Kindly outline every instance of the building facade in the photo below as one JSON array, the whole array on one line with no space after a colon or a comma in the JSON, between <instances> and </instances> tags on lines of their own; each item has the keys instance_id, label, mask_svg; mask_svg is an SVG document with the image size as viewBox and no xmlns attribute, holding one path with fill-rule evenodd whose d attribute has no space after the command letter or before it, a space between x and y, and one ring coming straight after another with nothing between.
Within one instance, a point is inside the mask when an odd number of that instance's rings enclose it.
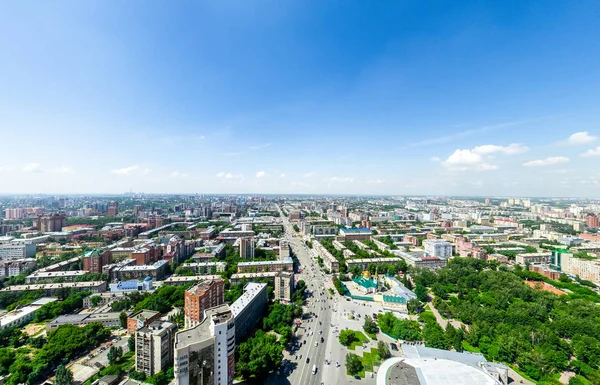
<instances>
[{"instance_id":1,"label":"building facade","mask_svg":"<svg viewBox=\"0 0 600 385\"><path fill-rule=\"evenodd\" d=\"M236 324L231 310L227 304L205 310L204 320L192 328L177 332L175 336L174 349L174 366L175 384L180 385L232 385L235 373Z\"/></svg>"},{"instance_id":2,"label":"building facade","mask_svg":"<svg viewBox=\"0 0 600 385\"><path fill-rule=\"evenodd\" d=\"M282 272L284 271L278 273L275 277L274 288L275 299L284 302L290 302L294 287L294 276L293 272Z\"/></svg>"},{"instance_id":3,"label":"building facade","mask_svg":"<svg viewBox=\"0 0 600 385\"><path fill-rule=\"evenodd\" d=\"M250 282L244 288L244 293L230 307L235 320L236 328L236 343L238 343L253 330L258 321L262 319L264 311L266 307L268 297L267 290L268 285L265 283L256 283Z\"/></svg>"},{"instance_id":4,"label":"building facade","mask_svg":"<svg viewBox=\"0 0 600 385\"><path fill-rule=\"evenodd\" d=\"M218 306L224 303L224 283L223 279L219 278L218 279L206 280L195 285L186 291L184 295L184 321L186 329L194 327L200 323L203 319L205 309L212 308Z\"/></svg>"},{"instance_id":5,"label":"building facade","mask_svg":"<svg viewBox=\"0 0 600 385\"><path fill-rule=\"evenodd\" d=\"M446 259L452 257L452 250L453 248L451 243L447 241L441 240L424 240L423 243L425 252L427 256L432 256Z\"/></svg>"},{"instance_id":6,"label":"building facade","mask_svg":"<svg viewBox=\"0 0 600 385\"><path fill-rule=\"evenodd\" d=\"M245 259L254 259L255 251L255 243L253 238L243 237L245 238L240 238L240 244L239 248L240 252L240 258Z\"/></svg>"},{"instance_id":7,"label":"building facade","mask_svg":"<svg viewBox=\"0 0 600 385\"><path fill-rule=\"evenodd\" d=\"M169 367L173 361L173 347L175 334L177 327L174 323L157 320L136 331L135 335L129 338L135 338L135 352L136 356L135 365L137 372L142 372L149 376L159 373Z\"/></svg>"}]
</instances>

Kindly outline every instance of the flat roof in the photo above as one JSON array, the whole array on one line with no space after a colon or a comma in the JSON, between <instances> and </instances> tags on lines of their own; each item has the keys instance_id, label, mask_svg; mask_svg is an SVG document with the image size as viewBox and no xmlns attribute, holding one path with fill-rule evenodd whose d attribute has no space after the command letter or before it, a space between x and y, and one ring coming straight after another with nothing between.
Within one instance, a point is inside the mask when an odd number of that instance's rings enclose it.
<instances>
[{"instance_id":1,"label":"flat roof","mask_svg":"<svg viewBox=\"0 0 600 385\"><path fill-rule=\"evenodd\" d=\"M107 284L103 281L90 281L88 282L68 282L62 283L40 284L35 284L15 285L0 289L0 292L21 291L29 290L33 291L38 290L43 290L65 288L76 288L93 287L97 287Z\"/></svg>"},{"instance_id":2,"label":"flat roof","mask_svg":"<svg viewBox=\"0 0 600 385\"><path fill-rule=\"evenodd\" d=\"M394 358L387 361L392 361L391 366L381 367L378 373L377 383L380 384L380 376L383 376L383 384L410 385L446 385L450 384L473 385L497 385L498 382L482 371L462 363L445 359L425 358Z\"/></svg>"},{"instance_id":3,"label":"flat roof","mask_svg":"<svg viewBox=\"0 0 600 385\"><path fill-rule=\"evenodd\" d=\"M261 293L266 293L267 283L256 283L252 282L247 284L244 288L244 292L230 307L231 311L236 318L246 307L249 304Z\"/></svg>"}]
</instances>

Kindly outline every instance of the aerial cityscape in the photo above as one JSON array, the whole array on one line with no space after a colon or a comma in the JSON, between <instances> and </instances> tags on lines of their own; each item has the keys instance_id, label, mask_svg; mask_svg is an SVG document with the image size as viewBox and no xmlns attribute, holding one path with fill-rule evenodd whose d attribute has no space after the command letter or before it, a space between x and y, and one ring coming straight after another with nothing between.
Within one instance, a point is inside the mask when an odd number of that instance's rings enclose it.
<instances>
[{"instance_id":1,"label":"aerial cityscape","mask_svg":"<svg viewBox=\"0 0 600 385\"><path fill-rule=\"evenodd\" d=\"M293 1L67 1L39 2L0 0L0 385L600 385L600 3L591 1Z\"/></svg>"}]
</instances>

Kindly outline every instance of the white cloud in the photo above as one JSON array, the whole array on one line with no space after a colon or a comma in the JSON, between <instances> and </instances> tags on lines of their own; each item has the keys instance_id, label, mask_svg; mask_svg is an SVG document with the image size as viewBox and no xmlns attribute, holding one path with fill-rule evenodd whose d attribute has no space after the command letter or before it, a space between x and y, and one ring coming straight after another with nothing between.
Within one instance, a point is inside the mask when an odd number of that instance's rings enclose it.
<instances>
[{"instance_id":1,"label":"white cloud","mask_svg":"<svg viewBox=\"0 0 600 385\"><path fill-rule=\"evenodd\" d=\"M196 138L199 140L204 140L205 138L205 136L203 135L201 135Z\"/></svg>"},{"instance_id":2,"label":"white cloud","mask_svg":"<svg viewBox=\"0 0 600 385\"><path fill-rule=\"evenodd\" d=\"M457 171L466 171L468 170L483 171L495 170L500 168L496 165L488 163L494 157L490 154L498 153L506 155L513 155L523 153L529 150L528 146L518 143L513 143L507 146L491 145L485 145L477 146L470 150L468 149L456 149L445 161L441 162L444 167Z\"/></svg>"},{"instance_id":3,"label":"white cloud","mask_svg":"<svg viewBox=\"0 0 600 385\"><path fill-rule=\"evenodd\" d=\"M561 164L569 162L569 158L561 156L556 156L558 157L550 157L543 159L534 160L527 162L523 163L523 166L528 167L536 167L553 165L557 164Z\"/></svg>"},{"instance_id":4,"label":"white cloud","mask_svg":"<svg viewBox=\"0 0 600 385\"><path fill-rule=\"evenodd\" d=\"M178 170L171 173L171 177L176 178L185 178L189 175L186 173L182 173Z\"/></svg>"},{"instance_id":5,"label":"white cloud","mask_svg":"<svg viewBox=\"0 0 600 385\"><path fill-rule=\"evenodd\" d=\"M243 179L243 174L234 174L230 172L221 172L215 175L218 176L216 177L223 179L229 180L238 179Z\"/></svg>"},{"instance_id":6,"label":"white cloud","mask_svg":"<svg viewBox=\"0 0 600 385\"><path fill-rule=\"evenodd\" d=\"M302 176L305 178L309 178L317 174L314 173L316 172L310 172L306 173Z\"/></svg>"},{"instance_id":7,"label":"white cloud","mask_svg":"<svg viewBox=\"0 0 600 385\"><path fill-rule=\"evenodd\" d=\"M131 166L119 169L115 169L111 171L114 174L118 175L122 175L126 176L130 175L140 167L136 165L133 166Z\"/></svg>"},{"instance_id":8,"label":"white cloud","mask_svg":"<svg viewBox=\"0 0 600 385\"><path fill-rule=\"evenodd\" d=\"M600 156L600 146L598 146L594 149L590 149L580 155L583 157L589 157L596 156Z\"/></svg>"},{"instance_id":9,"label":"white cloud","mask_svg":"<svg viewBox=\"0 0 600 385\"><path fill-rule=\"evenodd\" d=\"M145 168L143 171L143 175L145 175L149 174L152 170L148 168Z\"/></svg>"},{"instance_id":10,"label":"white cloud","mask_svg":"<svg viewBox=\"0 0 600 385\"><path fill-rule=\"evenodd\" d=\"M260 145L250 146L250 149L255 150L256 150L269 147L273 144L270 143L265 143Z\"/></svg>"},{"instance_id":11,"label":"white cloud","mask_svg":"<svg viewBox=\"0 0 600 385\"><path fill-rule=\"evenodd\" d=\"M351 183L355 180L353 178L349 177L332 177L327 179L324 181L331 183Z\"/></svg>"},{"instance_id":12,"label":"white cloud","mask_svg":"<svg viewBox=\"0 0 600 385\"><path fill-rule=\"evenodd\" d=\"M489 145L484 145L475 147L472 151L479 154L483 155L495 153L502 153L507 155L511 155L523 153L528 151L529 149L528 147L522 144L518 143L513 143L507 146Z\"/></svg>"},{"instance_id":13,"label":"white cloud","mask_svg":"<svg viewBox=\"0 0 600 385\"><path fill-rule=\"evenodd\" d=\"M281 178L285 178L286 177L285 173L281 173L280 176Z\"/></svg>"},{"instance_id":14,"label":"white cloud","mask_svg":"<svg viewBox=\"0 0 600 385\"><path fill-rule=\"evenodd\" d=\"M588 131L581 131L583 132L578 132L573 134L567 139L567 143L570 144L576 145L577 144L584 144L589 143L594 141L598 138L597 137L589 135Z\"/></svg>"},{"instance_id":15,"label":"white cloud","mask_svg":"<svg viewBox=\"0 0 600 385\"><path fill-rule=\"evenodd\" d=\"M23 169L24 172L41 172L40 166L41 167L40 163L29 163L24 166Z\"/></svg>"},{"instance_id":16,"label":"white cloud","mask_svg":"<svg viewBox=\"0 0 600 385\"><path fill-rule=\"evenodd\" d=\"M429 160L433 162L439 162L442 160L439 157L435 156L434 157L430 157Z\"/></svg>"},{"instance_id":17,"label":"white cloud","mask_svg":"<svg viewBox=\"0 0 600 385\"><path fill-rule=\"evenodd\" d=\"M365 183L370 184L381 184L385 183L385 180L379 179L375 179L377 180L369 180Z\"/></svg>"},{"instance_id":18,"label":"white cloud","mask_svg":"<svg viewBox=\"0 0 600 385\"><path fill-rule=\"evenodd\" d=\"M256 178L264 178L266 176L266 172L264 171L258 171L256 174Z\"/></svg>"},{"instance_id":19,"label":"white cloud","mask_svg":"<svg viewBox=\"0 0 600 385\"><path fill-rule=\"evenodd\" d=\"M73 169L69 166L58 166L60 167L56 167L50 171L54 172L52 173L64 174L73 172Z\"/></svg>"}]
</instances>

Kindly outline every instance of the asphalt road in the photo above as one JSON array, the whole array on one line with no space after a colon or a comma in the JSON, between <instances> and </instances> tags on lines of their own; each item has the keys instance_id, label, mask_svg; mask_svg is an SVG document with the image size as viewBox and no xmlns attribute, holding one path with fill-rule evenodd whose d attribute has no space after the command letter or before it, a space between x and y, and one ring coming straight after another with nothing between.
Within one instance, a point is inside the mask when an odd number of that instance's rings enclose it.
<instances>
[{"instance_id":1,"label":"asphalt road","mask_svg":"<svg viewBox=\"0 0 600 385\"><path fill-rule=\"evenodd\" d=\"M330 341L336 337L331 332L331 318L334 302L331 295L327 292L326 287L332 287L331 278L327 276L321 271L309 250L304 244L302 239L293 229L289 221L282 213L282 217L285 231L285 237L290 243L293 253L297 256L302 272L296 274L296 279L305 281L309 290L312 294L308 297L304 309L304 313L313 313L317 315L303 320L295 335L295 340L303 345L294 352L284 351L284 361L289 362L287 366L289 370L287 376L282 370L279 375L273 374L265 383L270 384L295 384L318 385L322 383L322 375L325 368L335 368L335 361L330 365L326 365L325 360L330 350ZM313 366L317 366L317 372L313 375ZM338 370L345 376L342 365ZM324 339L324 343L319 342L322 336ZM305 362L308 356L309 362ZM306 340L306 344L302 343Z\"/></svg>"}]
</instances>

